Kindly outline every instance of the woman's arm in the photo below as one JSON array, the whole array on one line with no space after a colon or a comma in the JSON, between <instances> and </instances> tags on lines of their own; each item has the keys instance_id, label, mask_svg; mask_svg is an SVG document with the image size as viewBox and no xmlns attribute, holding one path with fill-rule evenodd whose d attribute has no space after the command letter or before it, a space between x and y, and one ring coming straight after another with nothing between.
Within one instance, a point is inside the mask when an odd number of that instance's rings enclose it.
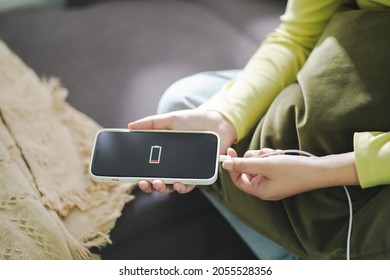
<instances>
[{"instance_id":1,"label":"woman's arm","mask_svg":"<svg viewBox=\"0 0 390 280\"><path fill-rule=\"evenodd\" d=\"M237 158L236 152L230 148L227 152L232 158L223 162L223 167L230 172L230 175L235 185L242 190L263 200L279 200L294 195L305 192L328 187L344 185L359 185L357 173L355 165L355 156L353 152L335 155L331 155L322 157L310 157L280 154L276 155L259 157L253 155L253 151L248 154L243 158ZM259 154L263 153L261 149Z\"/></svg>"},{"instance_id":2,"label":"woman's arm","mask_svg":"<svg viewBox=\"0 0 390 280\"><path fill-rule=\"evenodd\" d=\"M318 189L346 185L359 185L363 188L390 184L390 132L364 132L354 134L354 152L318 157L306 157L281 154L266 156L274 151L266 148L259 151L248 151L243 158L237 158L237 153L229 147L228 153L232 158L223 162L223 167L230 172L232 180L237 187L250 194L265 200L277 200L301 193Z\"/></svg>"},{"instance_id":3,"label":"woman's arm","mask_svg":"<svg viewBox=\"0 0 390 280\"><path fill-rule=\"evenodd\" d=\"M226 85L218 94L200 107L208 110L217 111L233 124L238 134L237 141L241 140L262 117L276 96L287 86L295 81L298 72L301 68L321 35L328 21L343 2L342 0L326 0L322 1L302 0L290 0L287 5L285 14L281 18L281 24L275 31L270 34L250 60L240 76Z\"/></svg>"}]
</instances>

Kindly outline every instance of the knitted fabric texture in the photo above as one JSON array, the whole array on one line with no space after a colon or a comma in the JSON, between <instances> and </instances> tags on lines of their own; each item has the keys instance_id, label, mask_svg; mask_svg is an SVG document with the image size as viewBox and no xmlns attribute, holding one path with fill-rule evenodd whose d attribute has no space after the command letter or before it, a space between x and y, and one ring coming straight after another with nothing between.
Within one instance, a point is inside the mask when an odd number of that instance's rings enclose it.
<instances>
[{"instance_id":1,"label":"knitted fabric texture","mask_svg":"<svg viewBox=\"0 0 390 280\"><path fill-rule=\"evenodd\" d=\"M57 79L42 80L15 55L4 43L0 41L0 259L88 259L99 258L88 251L91 247L104 245L110 242L109 234L125 203L133 199L131 192L133 186L128 184L102 184L92 181L87 174L93 140L100 126L92 120L66 103L67 90L62 87Z\"/></svg>"}]
</instances>

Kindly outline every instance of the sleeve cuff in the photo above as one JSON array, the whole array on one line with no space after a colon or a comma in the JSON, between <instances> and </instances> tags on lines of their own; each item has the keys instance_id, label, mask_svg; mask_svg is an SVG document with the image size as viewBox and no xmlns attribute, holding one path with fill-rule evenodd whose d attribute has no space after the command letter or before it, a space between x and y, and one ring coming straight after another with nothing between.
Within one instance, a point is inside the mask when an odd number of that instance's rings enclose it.
<instances>
[{"instance_id":1,"label":"sleeve cuff","mask_svg":"<svg viewBox=\"0 0 390 280\"><path fill-rule=\"evenodd\" d=\"M390 174L389 170L390 162L390 132L386 133L380 132L364 132L360 133L355 133L354 138L354 145L355 159L359 182L362 188L367 188L380 185L390 184Z\"/></svg>"}]
</instances>

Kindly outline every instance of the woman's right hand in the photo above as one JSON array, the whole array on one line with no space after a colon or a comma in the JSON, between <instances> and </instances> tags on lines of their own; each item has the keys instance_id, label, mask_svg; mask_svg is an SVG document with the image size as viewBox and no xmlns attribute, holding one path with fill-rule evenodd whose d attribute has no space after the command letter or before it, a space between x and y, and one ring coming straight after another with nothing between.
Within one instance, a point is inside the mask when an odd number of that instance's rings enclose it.
<instances>
[{"instance_id":1,"label":"woman's right hand","mask_svg":"<svg viewBox=\"0 0 390 280\"><path fill-rule=\"evenodd\" d=\"M237 137L237 132L230 122L218 112L199 109L191 109L189 110L182 110L160 115L154 115L129 123L128 128L134 130L138 129L147 130L178 130L201 131L212 131L217 133L220 137L220 154L226 154L227 150L235 141ZM180 193L186 193L192 190L196 186L190 185L185 185L180 183L176 183L172 185L165 185L161 180L156 180L151 183L147 181L140 181L138 185L144 192L151 192L154 190L164 193L169 192L176 191Z\"/></svg>"}]
</instances>

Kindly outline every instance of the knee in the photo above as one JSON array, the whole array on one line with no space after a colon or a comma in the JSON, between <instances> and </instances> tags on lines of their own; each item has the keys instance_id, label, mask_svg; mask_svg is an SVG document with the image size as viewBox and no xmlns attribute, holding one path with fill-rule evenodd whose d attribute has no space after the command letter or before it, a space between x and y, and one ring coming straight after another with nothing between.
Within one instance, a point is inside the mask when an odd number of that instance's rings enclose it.
<instances>
[{"instance_id":1,"label":"knee","mask_svg":"<svg viewBox=\"0 0 390 280\"><path fill-rule=\"evenodd\" d=\"M220 72L204 72L193 75L179 80L170 86L161 97L158 107L158 114L187 109L193 109L198 107L216 93L228 80L231 71L225 71L226 75L217 74Z\"/></svg>"},{"instance_id":2,"label":"knee","mask_svg":"<svg viewBox=\"0 0 390 280\"><path fill-rule=\"evenodd\" d=\"M158 104L157 113L160 114L186 109L189 109L187 103L186 105L186 100L189 93L186 89L187 78L179 80L174 83L170 86L168 88L163 94L160 99Z\"/></svg>"}]
</instances>

